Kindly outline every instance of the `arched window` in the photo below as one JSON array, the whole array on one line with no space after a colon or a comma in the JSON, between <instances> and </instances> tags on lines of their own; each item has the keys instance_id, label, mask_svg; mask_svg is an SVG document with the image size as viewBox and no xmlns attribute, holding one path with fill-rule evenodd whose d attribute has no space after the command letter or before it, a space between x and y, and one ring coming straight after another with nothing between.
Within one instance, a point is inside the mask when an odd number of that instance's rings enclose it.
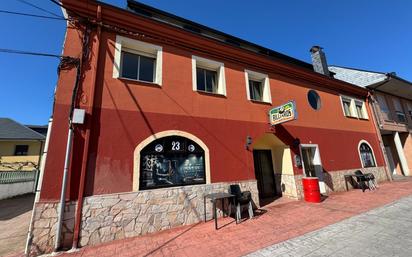
<instances>
[{"instance_id":1,"label":"arched window","mask_svg":"<svg viewBox=\"0 0 412 257\"><path fill-rule=\"evenodd\" d=\"M153 141L141 150L140 155L140 169L139 188L140 190L157 188L198 184L202 184L206 183L205 170L205 151L195 142L187 138L179 136L168 136Z\"/></svg>"},{"instance_id":2,"label":"arched window","mask_svg":"<svg viewBox=\"0 0 412 257\"><path fill-rule=\"evenodd\" d=\"M366 142L362 142L359 147L359 151L363 167L376 167L375 157L371 148Z\"/></svg>"}]
</instances>

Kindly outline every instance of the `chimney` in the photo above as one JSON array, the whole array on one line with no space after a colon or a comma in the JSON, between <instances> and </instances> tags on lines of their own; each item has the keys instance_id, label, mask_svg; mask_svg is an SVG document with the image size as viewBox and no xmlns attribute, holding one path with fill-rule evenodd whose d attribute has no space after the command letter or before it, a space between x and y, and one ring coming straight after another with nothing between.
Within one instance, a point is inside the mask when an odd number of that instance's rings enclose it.
<instances>
[{"instance_id":1,"label":"chimney","mask_svg":"<svg viewBox=\"0 0 412 257\"><path fill-rule=\"evenodd\" d=\"M318 46L314 46L310 49L312 61L313 65L313 68L315 72L323 74L327 76L330 76L326 59L326 56L322 49L324 49L322 47Z\"/></svg>"}]
</instances>

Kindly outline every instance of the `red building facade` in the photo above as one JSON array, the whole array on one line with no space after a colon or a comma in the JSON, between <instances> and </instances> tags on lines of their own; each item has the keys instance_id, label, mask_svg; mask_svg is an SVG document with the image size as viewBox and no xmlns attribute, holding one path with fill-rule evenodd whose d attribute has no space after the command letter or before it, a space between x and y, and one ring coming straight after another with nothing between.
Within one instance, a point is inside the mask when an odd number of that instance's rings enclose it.
<instances>
[{"instance_id":1,"label":"red building facade","mask_svg":"<svg viewBox=\"0 0 412 257\"><path fill-rule=\"evenodd\" d=\"M238 183L244 189L252 192L254 203L258 206L278 196L285 196L300 199L302 195L302 176L318 176L323 193L345 190L343 175L359 169L374 173L378 180L386 180L383 158L368 102L368 91L314 72L311 65L149 7L130 1L128 11L97 2L63 1L64 10L74 21L69 21L64 46L64 55L81 58L81 77L75 101L75 107L86 110L85 124L75 125L67 187L61 247L84 246L134 236L201 221L204 213L203 197L206 193L227 191L229 184ZM56 93L49 149L43 176L40 198L34 210L32 252L52 252L56 238L53 226L57 222L56 215L43 214L56 212L61 192L70 106L76 78L76 69L61 69ZM295 120L274 126L269 125L268 113L271 109L293 100L298 114ZM353 100L358 115L346 117L342 95ZM45 221L49 221L48 226L40 227Z\"/></svg>"}]
</instances>

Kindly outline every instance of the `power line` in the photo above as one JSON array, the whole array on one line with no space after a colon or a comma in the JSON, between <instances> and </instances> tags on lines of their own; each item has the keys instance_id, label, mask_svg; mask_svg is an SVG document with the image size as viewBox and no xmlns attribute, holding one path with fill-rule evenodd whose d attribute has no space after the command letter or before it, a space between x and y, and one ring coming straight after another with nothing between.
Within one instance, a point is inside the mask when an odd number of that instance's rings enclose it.
<instances>
[{"instance_id":1,"label":"power line","mask_svg":"<svg viewBox=\"0 0 412 257\"><path fill-rule=\"evenodd\" d=\"M48 16L38 15L26 13L16 12L11 11L3 10L0 9L0 13L3 13L16 15L32 17L39 18L49 19L58 20L68 20L63 17L57 18L59 17L54 17Z\"/></svg>"},{"instance_id":2,"label":"power line","mask_svg":"<svg viewBox=\"0 0 412 257\"><path fill-rule=\"evenodd\" d=\"M30 6L37 9L52 15L60 18L64 18L63 17L47 10L36 5L31 3L24 0L16 0L22 3Z\"/></svg>"},{"instance_id":3,"label":"power line","mask_svg":"<svg viewBox=\"0 0 412 257\"><path fill-rule=\"evenodd\" d=\"M28 55L37 56L51 57L60 58L71 58L76 59L76 58L59 55L46 53L34 52L26 51L11 49L0 48L0 52L14 54Z\"/></svg>"}]
</instances>

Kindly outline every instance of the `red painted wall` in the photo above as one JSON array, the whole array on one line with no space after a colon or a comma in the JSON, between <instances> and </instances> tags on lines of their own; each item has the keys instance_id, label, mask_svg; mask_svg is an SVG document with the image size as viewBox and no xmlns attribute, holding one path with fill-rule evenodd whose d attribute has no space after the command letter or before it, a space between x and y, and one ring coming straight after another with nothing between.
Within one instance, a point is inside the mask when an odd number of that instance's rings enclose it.
<instances>
[{"instance_id":1,"label":"red painted wall","mask_svg":"<svg viewBox=\"0 0 412 257\"><path fill-rule=\"evenodd\" d=\"M86 181L86 195L132 191L133 161L133 153L136 146L152 134L166 130L181 130L197 136L209 147L210 153L211 181L216 182L249 179L254 179L253 160L251 152L245 149L246 136L256 138L270 131L267 114L268 109L294 99L297 105L298 119L277 127L275 134L285 143L291 145L293 140L297 138L303 143L318 144L324 169L328 172L336 170L361 168L357 147L361 139L368 141L374 149L378 165L382 166L383 162L372 120L360 120L344 117L339 97L340 93L349 94L324 85L309 83L293 76L280 75L277 70L259 69L224 59L218 59L199 52L187 50L160 42L150 40L148 42L163 46L163 83L162 87L140 82L112 78L115 34L104 30L100 39L100 54L92 53L89 64L85 67L82 89L78 103L83 108L88 106L89 93L93 74L97 74L96 84L95 107L92 117L87 116L88 124L77 127L73 150L70 184L68 197L75 199L77 194L83 144L83 133L86 126L91 128L90 148ZM53 115L54 120L41 197L44 201L58 199L62 174L67 131L67 115L69 108L71 92L74 82L74 70L60 74L56 97L56 103ZM226 88L227 97L215 96L192 91L191 54L225 63ZM247 101L244 72L244 68L269 74L273 105L254 103ZM79 57L80 49L80 39L76 29L68 28L64 54ZM323 107L318 111L312 110L307 101L307 92L311 89L316 89L321 98ZM187 40L199 40L195 36L185 33ZM210 41L204 40L204 44L209 44L211 48L215 47ZM99 39L93 34L92 45ZM295 168L296 175L302 173L301 169ZM292 148L297 154L298 148ZM226 46L233 52L233 47ZM240 54L245 51L237 50Z\"/></svg>"}]
</instances>

